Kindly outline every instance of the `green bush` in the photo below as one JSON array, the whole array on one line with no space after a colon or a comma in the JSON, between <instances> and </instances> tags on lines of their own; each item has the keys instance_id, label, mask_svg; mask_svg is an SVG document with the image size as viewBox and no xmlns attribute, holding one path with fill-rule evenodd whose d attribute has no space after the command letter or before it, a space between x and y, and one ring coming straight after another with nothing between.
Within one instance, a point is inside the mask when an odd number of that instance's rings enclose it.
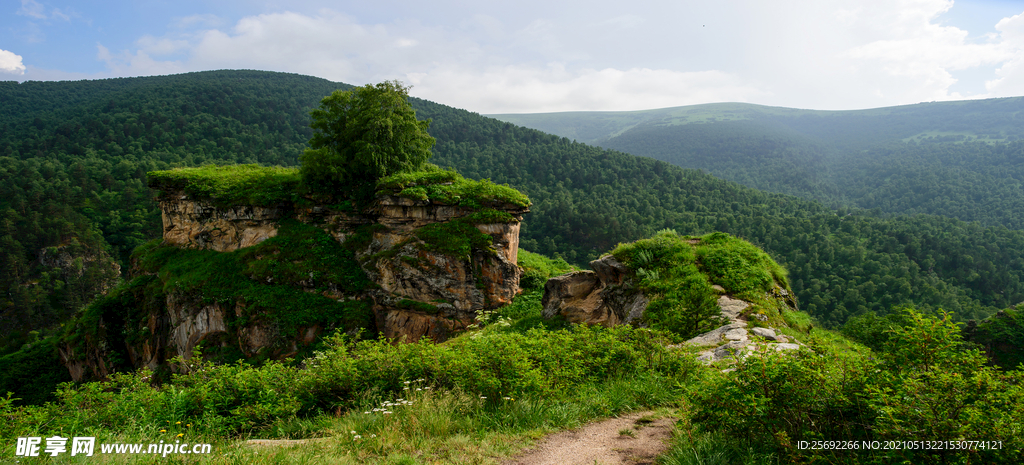
<instances>
[{"instance_id":1,"label":"green bush","mask_svg":"<svg viewBox=\"0 0 1024 465\"><path fill-rule=\"evenodd\" d=\"M731 376L713 375L690 389L694 422L703 432L718 431L756 448L761 454L774 454L784 461L837 463L1017 463L1022 460L1020 441L1024 425L1024 407L1018 401L1024 393L1024 376L1018 371L1004 373L986 366L980 353L963 345L958 328L947 315L937 319L907 309L905 326L894 326L882 352L876 354L866 349L825 343L823 339L798 352L764 354L745 359ZM953 450L907 446L896 450L825 450L799 447L800 441L883 441L1002 441L1001 449Z\"/></svg>"},{"instance_id":2,"label":"green bush","mask_svg":"<svg viewBox=\"0 0 1024 465\"><path fill-rule=\"evenodd\" d=\"M553 259L519 248L517 263L523 270L523 274L520 281L520 286L524 289L542 289L548 280L552 277L568 273L578 269L560 258Z\"/></svg>"},{"instance_id":3,"label":"green bush","mask_svg":"<svg viewBox=\"0 0 1024 465\"><path fill-rule=\"evenodd\" d=\"M696 257L712 283L720 285L730 293L744 298L753 299L772 289L777 284L784 288L788 287L785 270L773 260L767 253L747 242L724 233L717 232L702 236L695 248Z\"/></svg>"},{"instance_id":4,"label":"green bush","mask_svg":"<svg viewBox=\"0 0 1024 465\"><path fill-rule=\"evenodd\" d=\"M424 170L419 171L398 173L382 179L377 183L377 193L402 196L418 200L430 200L440 203L463 206L478 209L488 205L499 204L510 204L521 207L529 207L531 203L528 197L519 191L504 184L499 185L487 180L467 180L453 170L443 170L429 163Z\"/></svg>"},{"instance_id":5,"label":"green bush","mask_svg":"<svg viewBox=\"0 0 1024 465\"><path fill-rule=\"evenodd\" d=\"M992 363L1005 369L1012 369L1020 367L1024 362L1024 315L1021 315L1019 308L1009 308L1000 311L996 314L977 323L970 322L964 330L965 338L983 348L987 356Z\"/></svg>"},{"instance_id":6,"label":"green bush","mask_svg":"<svg viewBox=\"0 0 1024 465\"><path fill-rule=\"evenodd\" d=\"M697 242L697 238L680 236L674 231L666 230L660 232L652 238L620 245L613 250L613 255L634 270L639 281L637 287L651 298L644 317L651 327L668 330L687 338L718 325L720 313L716 296L707 277L698 267L692 242Z\"/></svg>"},{"instance_id":7,"label":"green bush","mask_svg":"<svg viewBox=\"0 0 1024 465\"><path fill-rule=\"evenodd\" d=\"M463 259L469 261L472 249L483 250L493 250L493 240L491 236L482 232L471 222L463 218L457 218L446 222L429 224L415 230L416 237L423 241L425 249Z\"/></svg>"},{"instance_id":8,"label":"green bush","mask_svg":"<svg viewBox=\"0 0 1024 465\"><path fill-rule=\"evenodd\" d=\"M27 404L36 405L53 400L53 394L58 384L71 381L68 370L60 360L57 345L59 338L52 337L29 343L19 351L0 357L0 373L5 374L0 380L0 396L11 392L15 398L20 399L17 403L23 405Z\"/></svg>"},{"instance_id":9,"label":"green bush","mask_svg":"<svg viewBox=\"0 0 1024 465\"><path fill-rule=\"evenodd\" d=\"M368 397L401 396L408 380L423 378L431 388L458 390L497 401L506 396L538 395L559 398L570 397L584 386L620 379L655 377L672 386L686 378L698 365L693 361L670 352L660 334L644 329L577 326L569 330L554 331L534 330L516 333L483 330L440 344L423 341L397 345L381 340L356 341L339 333L327 339L323 348L304 361L304 369L277 361L255 366L244 363L214 365L195 353L191 359L175 361L186 374L176 375L164 386L149 385L151 373L144 371L114 374L109 381L62 386L53 405L17 407L0 401L0 416L10 422L0 426L3 437L15 437L35 430L44 422L50 430L130 427L138 431L154 433L171 425L190 425L191 430L224 435L236 435L262 430L291 418L304 417L364 405Z\"/></svg>"},{"instance_id":10,"label":"green bush","mask_svg":"<svg viewBox=\"0 0 1024 465\"><path fill-rule=\"evenodd\" d=\"M871 312L849 318L839 330L843 335L875 350L881 350L892 336L894 328L901 328L906 326L910 323L907 319L907 312L898 310L881 317Z\"/></svg>"}]
</instances>

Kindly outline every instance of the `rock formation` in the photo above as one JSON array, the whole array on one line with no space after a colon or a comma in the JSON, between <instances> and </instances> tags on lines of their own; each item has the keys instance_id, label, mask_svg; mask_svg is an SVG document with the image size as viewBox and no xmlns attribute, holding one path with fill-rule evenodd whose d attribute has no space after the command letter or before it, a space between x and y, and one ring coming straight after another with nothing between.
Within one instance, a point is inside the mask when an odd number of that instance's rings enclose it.
<instances>
[{"instance_id":1,"label":"rock formation","mask_svg":"<svg viewBox=\"0 0 1024 465\"><path fill-rule=\"evenodd\" d=\"M580 271L552 278L545 285L545 293L542 301L544 318L552 318L559 314L571 323L584 324L597 324L609 326L639 322L649 302L648 298L632 286L629 269L611 255L607 255L589 263L593 271Z\"/></svg>"},{"instance_id":2,"label":"rock formation","mask_svg":"<svg viewBox=\"0 0 1024 465\"><path fill-rule=\"evenodd\" d=\"M672 230L655 237L619 246L615 253L638 268L633 270L613 255L607 255L589 263L593 271L579 271L552 278L545 285L542 316L549 319L559 315L571 323L611 326L625 324L657 326L664 313L649 318L645 313L653 299L664 299L663 295L645 295L641 289L687 289L674 296L676 304L667 310L662 306L660 312L676 312L675 319L700 318L699 324L712 327L722 320L724 324L689 339L684 345L699 348L698 359L709 363L767 348L774 350L790 350L800 347L767 325L786 325L783 312L796 310L796 303L783 278L771 274L772 267L778 267L762 251L743 241L716 233L699 238L679 235ZM691 257L692 264L659 261L658 256ZM732 279L732 272L745 277L747 281ZM677 330L680 326L661 326L660 329ZM717 282L731 286L731 291ZM710 258L702 263L701 256ZM651 269L640 268L641 263Z\"/></svg>"},{"instance_id":3,"label":"rock formation","mask_svg":"<svg viewBox=\"0 0 1024 465\"><path fill-rule=\"evenodd\" d=\"M159 203L162 212L163 234L164 243L189 248L207 249L223 252L227 252L257 244L277 234L278 221L284 217L287 212L284 206L264 207L245 205L237 205L222 207L215 206L209 203L191 199L183 193L174 191L163 194Z\"/></svg>"},{"instance_id":4,"label":"rock formation","mask_svg":"<svg viewBox=\"0 0 1024 465\"><path fill-rule=\"evenodd\" d=\"M163 244L184 248L229 252L252 247L278 235L282 221L291 218L320 228L342 244L362 234L361 243L350 247L367 277L375 285L357 295L318 290L309 284L307 292L318 292L337 301L363 300L372 306L373 320L363 330L399 341L413 342L425 337L440 342L474 323L478 311L507 305L518 292L521 270L517 265L520 222L529 208L494 202L485 207L499 213L504 222L480 223L467 218L481 209L381 194L373 206L358 212L325 205L300 205L284 204L275 206L221 205L161 186L160 204L163 214ZM181 292L168 292L157 310L150 310L133 323L122 323L137 337L123 343L130 367L159 369L173 356L190 357L196 345L234 350L243 357L263 356L282 358L295 355L302 347L311 344L329 328L316 324L300 327L287 337L266 319L247 315L244 301L208 302ZM75 380L106 377L114 368L106 361L110 342L103 339L109 322L99 321L90 336L62 346L62 357ZM457 224L490 238L488 246L473 246L465 256L434 248L420 236L423 228ZM153 297L136 296L136 302Z\"/></svg>"},{"instance_id":5,"label":"rock formation","mask_svg":"<svg viewBox=\"0 0 1024 465\"><path fill-rule=\"evenodd\" d=\"M698 354L697 360L707 363L735 357L742 357L763 349L767 349L779 351L800 349L800 345L789 342L787 337L777 333L775 329L763 327L748 327L747 317L742 312L751 304L747 302L724 295L719 298L718 303L723 315L729 319L730 323L687 340L684 344L699 347L707 347Z\"/></svg>"}]
</instances>

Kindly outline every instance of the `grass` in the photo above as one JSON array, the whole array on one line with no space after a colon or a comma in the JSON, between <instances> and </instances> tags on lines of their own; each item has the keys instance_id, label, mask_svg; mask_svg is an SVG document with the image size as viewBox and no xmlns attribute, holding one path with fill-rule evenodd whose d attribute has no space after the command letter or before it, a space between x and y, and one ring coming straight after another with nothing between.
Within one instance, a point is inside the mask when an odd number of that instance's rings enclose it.
<instances>
[{"instance_id":1,"label":"grass","mask_svg":"<svg viewBox=\"0 0 1024 465\"><path fill-rule=\"evenodd\" d=\"M561 258L553 259L520 248L518 252L518 265L523 268L523 274L520 282L520 286L525 289L542 289L549 278L578 270L575 266L571 265Z\"/></svg>"},{"instance_id":2,"label":"grass","mask_svg":"<svg viewBox=\"0 0 1024 465\"><path fill-rule=\"evenodd\" d=\"M299 168L267 167L249 164L245 165L210 165L194 168L183 168L148 172L149 187L163 191L181 191L194 198L209 200L219 206L236 205L273 206L301 201ZM511 216L486 208L491 206L508 205L525 208L532 204L525 194L505 184L500 185L487 180L469 180L452 170L443 170L429 163L423 171L399 173L379 180L376 187L377 193L467 207L483 211L472 220L477 223L509 222L516 221ZM352 201L344 201L334 206L341 210L352 210Z\"/></svg>"},{"instance_id":3,"label":"grass","mask_svg":"<svg viewBox=\"0 0 1024 465\"><path fill-rule=\"evenodd\" d=\"M487 180L467 180L453 170L443 170L433 165L428 165L428 168L422 171L396 174L380 180L377 186L378 194L389 194L419 200L429 200L440 203L480 209L486 206L505 204L527 208L532 204L526 195L507 185L499 185Z\"/></svg>"},{"instance_id":4,"label":"grass","mask_svg":"<svg viewBox=\"0 0 1024 465\"><path fill-rule=\"evenodd\" d=\"M694 464L856 463L861 456L887 463L881 455L795 451L791 441L808 438L855 439L874 434L881 439L907 439L902 423L892 423L881 413L895 411L922 417L908 425L933 428L949 423L947 406L972 409L952 424L972 438L984 432L1007 443L1008 449L952 457L1016 464L1022 456L1013 439L1019 438L1021 374L999 372L981 365L981 357L959 346L955 325L909 314L909 324L885 344L893 352L880 354L827 330L800 331L810 320L795 311L783 315L796 328L785 331L811 348L782 354L770 351L737 363L730 374L696 363L690 351L669 348L665 333L647 329L574 326L556 331L523 324L539 312L540 288L533 288L498 313L509 325L490 324L439 345L424 341L399 345L335 335L301 366L283 363L216 365L192 359L187 373L162 386L151 386L146 372L116 374L107 382L63 386L54 404L20 407L0 397L0 437L94 436L106 443L151 443L176 441L213 444L213 454L170 457L107 455L86 459L96 463L299 464L400 464L499 463L552 431L577 427L594 420L642 409L655 409L657 413L636 419L636 430L667 414L679 419L672 448L658 460L661 465ZM676 273L657 260L667 251L686 255L676 238L665 232L661 249L649 245L623 257L662 271L661 280ZM562 270L557 261L526 255L530 268ZM23 458L20 463L83 463L65 454L56 458ZM939 458L930 452L903 451L912 464ZM253 437L304 441L259 446L244 443ZM923 354L939 354L937 366L913 362ZM684 238L692 256L701 238ZM937 439L959 438L956 431ZM143 287L161 282L153 276ZM635 434L631 427L619 434Z\"/></svg>"},{"instance_id":5,"label":"grass","mask_svg":"<svg viewBox=\"0 0 1024 465\"><path fill-rule=\"evenodd\" d=\"M366 390L349 409L328 411L309 417L282 417L262 428L229 437L202 426L173 421L131 422L94 429L83 425L66 429L65 435L96 434L100 443L153 443L178 439L191 444L213 443L213 454L197 456L177 456L173 458L201 464L232 464L237 463L372 464L413 463L422 464L495 463L522 450L547 434L562 429L578 427L593 420L641 409L675 405L679 397L682 378L670 378L654 373L645 373L636 376L612 377L596 382L577 385L571 392L554 396L543 393L485 395L456 388L443 388L422 378L399 381L404 389L387 392ZM165 458L147 456L108 455L89 458L91 463L167 463ZM308 441L263 446L249 445L243 441L256 437L274 439L304 439ZM79 463L64 454L56 458L26 458L23 463ZM21 434L49 436L54 430L41 427ZM0 408L0 416L7 412Z\"/></svg>"},{"instance_id":6,"label":"grass","mask_svg":"<svg viewBox=\"0 0 1024 465\"><path fill-rule=\"evenodd\" d=\"M264 167L253 164L247 165L228 165L224 166L210 165L194 168L181 168L147 173L149 187L163 191L173 190L182 191L194 198L208 199L219 205L234 205L275 206L281 204L290 204L299 199L298 190L300 177L298 168Z\"/></svg>"},{"instance_id":7,"label":"grass","mask_svg":"<svg viewBox=\"0 0 1024 465\"><path fill-rule=\"evenodd\" d=\"M416 229L415 234L423 243L424 247L428 250L463 259L469 261L472 249L493 251L493 240L490 235L482 232L469 220L462 218L457 218L441 223L432 223Z\"/></svg>"}]
</instances>

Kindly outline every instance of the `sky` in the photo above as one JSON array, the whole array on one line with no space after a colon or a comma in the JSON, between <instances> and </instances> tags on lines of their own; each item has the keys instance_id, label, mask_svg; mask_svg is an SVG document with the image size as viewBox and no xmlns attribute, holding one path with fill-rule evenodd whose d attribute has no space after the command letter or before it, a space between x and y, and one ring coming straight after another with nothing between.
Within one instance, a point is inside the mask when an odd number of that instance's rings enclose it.
<instances>
[{"instance_id":1,"label":"sky","mask_svg":"<svg viewBox=\"0 0 1024 465\"><path fill-rule=\"evenodd\" d=\"M73 80L172 74L215 69L255 69L303 74L356 85L397 79L410 86L414 96L484 114L571 111L624 111L719 102L740 102L819 110L861 109L934 101L1024 96L1024 1L874 0L656 0L520 1L454 0L413 1L223 0L126 1L116 0L0 0L0 80Z\"/></svg>"}]
</instances>

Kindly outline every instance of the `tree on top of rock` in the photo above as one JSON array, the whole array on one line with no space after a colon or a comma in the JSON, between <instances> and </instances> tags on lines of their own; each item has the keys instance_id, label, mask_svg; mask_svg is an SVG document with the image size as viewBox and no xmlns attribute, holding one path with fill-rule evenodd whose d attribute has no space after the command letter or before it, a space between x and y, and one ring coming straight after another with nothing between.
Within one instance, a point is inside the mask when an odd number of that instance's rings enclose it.
<instances>
[{"instance_id":1,"label":"tree on top of rock","mask_svg":"<svg viewBox=\"0 0 1024 465\"><path fill-rule=\"evenodd\" d=\"M312 193L332 197L348 197L363 201L372 198L376 181L392 174L417 170L423 167L436 140L427 133L430 121L418 121L408 99L408 88L397 81L387 81L377 84L371 84L348 91L336 91L322 100L319 107L311 111L313 134L309 147L301 156L301 175L304 184Z\"/></svg>"}]
</instances>

